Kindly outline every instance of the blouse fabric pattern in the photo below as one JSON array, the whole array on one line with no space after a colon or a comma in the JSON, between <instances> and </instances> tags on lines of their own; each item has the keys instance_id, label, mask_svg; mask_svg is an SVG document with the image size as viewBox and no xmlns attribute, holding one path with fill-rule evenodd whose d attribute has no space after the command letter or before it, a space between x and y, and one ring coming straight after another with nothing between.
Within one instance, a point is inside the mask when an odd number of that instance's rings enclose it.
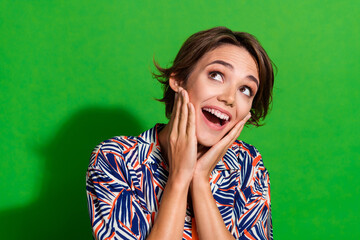
<instances>
[{"instance_id":1,"label":"blouse fabric pattern","mask_svg":"<svg viewBox=\"0 0 360 240\"><path fill-rule=\"evenodd\" d=\"M86 178L88 206L93 232L94 239L129 239L138 240L146 239L156 218L164 189L168 178L168 168L161 154L157 131L164 126L158 124L153 128L146 131L137 137L115 137L101 143L93 150ZM213 195L226 227L236 239L255 239L268 240L272 239L272 227L270 207L270 188L269 175L263 164L260 153L252 146L237 139L227 151L225 155L216 165L210 176L209 181ZM192 239L192 220L190 210L188 206L184 223L183 240Z\"/></svg>"}]
</instances>

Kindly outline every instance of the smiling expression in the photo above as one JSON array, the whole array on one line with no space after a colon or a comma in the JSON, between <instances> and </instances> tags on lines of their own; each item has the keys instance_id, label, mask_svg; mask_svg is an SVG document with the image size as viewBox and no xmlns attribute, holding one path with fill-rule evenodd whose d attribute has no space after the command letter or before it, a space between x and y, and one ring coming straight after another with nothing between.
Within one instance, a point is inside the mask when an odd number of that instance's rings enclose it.
<instances>
[{"instance_id":1,"label":"smiling expression","mask_svg":"<svg viewBox=\"0 0 360 240\"><path fill-rule=\"evenodd\" d=\"M258 89L259 81L257 66L253 58L246 49L234 45L226 44L218 47L213 50L208 52L198 61L185 84L181 86L188 91L190 102L194 105L196 116L196 134L198 143L204 146L209 147L215 144L228 132L232 129L235 124L243 119L250 111L254 97Z\"/></svg>"}]
</instances>

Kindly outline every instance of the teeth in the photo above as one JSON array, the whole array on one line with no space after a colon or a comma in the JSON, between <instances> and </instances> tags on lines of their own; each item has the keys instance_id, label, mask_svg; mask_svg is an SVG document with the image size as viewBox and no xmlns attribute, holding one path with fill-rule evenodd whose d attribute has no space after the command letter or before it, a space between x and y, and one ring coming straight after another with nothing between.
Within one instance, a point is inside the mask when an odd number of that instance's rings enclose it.
<instances>
[{"instance_id":1,"label":"teeth","mask_svg":"<svg viewBox=\"0 0 360 240\"><path fill-rule=\"evenodd\" d=\"M207 111L219 118L223 120L229 121L227 120L229 120L229 116L223 113L222 113L218 110L207 108L203 108L203 110Z\"/></svg>"}]
</instances>

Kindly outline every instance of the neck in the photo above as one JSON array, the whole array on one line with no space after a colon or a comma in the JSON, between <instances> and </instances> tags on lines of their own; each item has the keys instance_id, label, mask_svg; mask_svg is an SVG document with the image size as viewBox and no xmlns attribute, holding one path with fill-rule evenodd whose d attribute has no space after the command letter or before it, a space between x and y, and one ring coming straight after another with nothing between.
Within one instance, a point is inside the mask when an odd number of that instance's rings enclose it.
<instances>
[{"instance_id":1,"label":"neck","mask_svg":"<svg viewBox=\"0 0 360 240\"><path fill-rule=\"evenodd\" d=\"M170 132L169 125L168 123L159 133L158 131L158 140L160 145L161 153L166 162L168 163L168 143L167 145L168 140L167 136L169 135L169 130Z\"/></svg>"}]
</instances>

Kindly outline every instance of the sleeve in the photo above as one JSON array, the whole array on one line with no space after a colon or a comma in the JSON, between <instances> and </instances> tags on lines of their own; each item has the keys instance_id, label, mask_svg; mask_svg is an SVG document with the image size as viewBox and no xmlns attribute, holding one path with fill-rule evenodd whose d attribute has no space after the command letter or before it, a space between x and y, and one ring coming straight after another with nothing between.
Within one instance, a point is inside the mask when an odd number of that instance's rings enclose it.
<instances>
[{"instance_id":1,"label":"sleeve","mask_svg":"<svg viewBox=\"0 0 360 240\"><path fill-rule=\"evenodd\" d=\"M121 150L118 146L114 148L114 144L103 143L96 147L92 153L86 177L86 185L88 205L90 218L93 231L93 235L94 239L145 239L150 228L149 223L150 214L142 206L132 190L131 173L128 169Z\"/></svg>"},{"instance_id":2,"label":"sleeve","mask_svg":"<svg viewBox=\"0 0 360 240\"><path fill-rule=\"evenodd\" d=\"M268 171L265 168L260 154L256 150L256 156L252 157L248 155L245 158L245 164L243 165L241 183L238 195L238 199L235 204L235 213L237 221L236 222L237 228L239 235L239 239L244 240L273 240L272 231L271 206L270 199L270 183Z\"/></svg>"}]
</instances>

